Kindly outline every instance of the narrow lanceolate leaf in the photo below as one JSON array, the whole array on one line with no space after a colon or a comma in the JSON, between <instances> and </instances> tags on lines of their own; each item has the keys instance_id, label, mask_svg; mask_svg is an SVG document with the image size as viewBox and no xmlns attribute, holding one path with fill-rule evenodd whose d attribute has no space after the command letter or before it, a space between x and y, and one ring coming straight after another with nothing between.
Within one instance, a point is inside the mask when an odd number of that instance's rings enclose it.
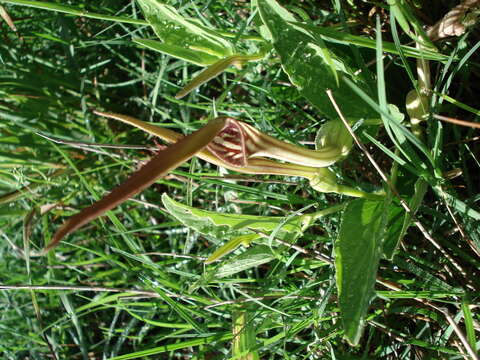
<instances>
[{"instance_id":1,"label":"narrow lanceolate leaf","mask_svg":"<svg viewBox=\"0 0 480 360\"><path fill-rule=\"evenodd\" d=\"M227 255L233 251L241 245L245 246L249 246L251 242L255 241L262 238L262 234L252 233L242 235L232 238L225 244L219 248L205 260L205 264L209 264L218 260Z\"/></svg>"},{"instance_id":2,"label":"narrow lanceolate leaf","mask_svg":"<svg viewBox=\"0 0 480 360\"><path fill-rule=\"evenodd\" d=\"M394 253L406 234L413 221L412 217L418 210L428 189L428 183L420 177L415 184L415 192L409 203L410 213L405 213L403 209L399 206L390 205L389 220L386 237L383 246L383 251L385 258L392 260Z\"/></svg>"},{"instance_id":3,"label":"narrow lanceolate leaf","mask_svg":"<svg viewBox=\"0 0 480 360\"><path fill-rule=\"evenodd\" d=\"M404 221L405 210L402 207L391 204L391 208L390 208L385 237L383 244L383 256L385 259L392 260L398 245L401 240L402 236L402 228Z\"/></svg>"},{"instance_id":4,"label":"narrow lanceolate leaf","mask_svg":"<svg viewBox=\"0 0 480 360\"><path fill-rule=\"evenodd\" d=\"M180 99L184 97L194 90L201 86L203 84L216 77L227 69L232 64L232 57L227 57L216 62L208 67L204 70L183 88L175 95L175 99Z\"/></svg>"},{"instance_id":5,"label":"narrow lanceolate leaf","mask_svg":"<svg viewBox=\"0 0 480 360\"><path fill-rule=\"evenodd\" d=\"M362 36L353 35L345 32L345 31L332 28L316 26L302 23L295 23L294 26L298 28L306 30L310 34L315 37L320 37L328 42L339 43L346 45L354 45L365 48L374 49L376 48L375 40ZM383 51L386 52L397 55L401 52L407 57L422 59L426 60L443 61L448 60L448 56L440 53L438 51L428 50L424 48L419 49L411 46L401 45L398 48L395 43L382 40Z\"/></svg>"},{"instance_id":6,"label":"narrow lanceolate leaf","mask_svg":"<svg viewBox=\"0 0 480 360\"><path fill-rule=\"evenodd\" d=\"M231 232L236 236L251 232L251 230L257 230L268 234L275 230L281 225L281 230L277 232L277 236L283 232L290 234L294 236L301 233L305 225L309 223L311 219L309 215L303 215L292 217L285 221L285 217L271 216L265 216L238 214L229 214L199 209L177 202L170 198L167 194L162 194L162 200L163 204L173 216L186 225L204 234L216 237L221 238Z\"/></svg>"},{"instance_id":7,"label":"narrow lanceolate leaf","mask_svg":"<svg viewBox=\"0 0 480 360\"><path fill-rule=\"evenodd\" d=\"M258 245L249 248L244 252L230 258L219 266L206 273L204 277L207 281L211 281L215 279L225 278L249 269L256 268L262 265L273 261L276 257L271 247L267 245Z\"/></svg>"},{"instance_id":8,"label":"narrow lanceolate leaf","mask_svg":"<svg viewBox=\"0 0 480 360\"><path fill-rule=\"evenodd\" d=\"M53 248L60 242L63 237L115 207L154 183L158 178L165 175L192 157L209 143L224 126L224 120L221 118L217 118L208 123L205 127L190 135L183 138L171 146L160 152L139 170L131 175L127 180L103 198L67 220L55 234L51 242L44 250L44 254Z\"/></svg>"},{"instance_id":9,"label":"narrow lanceolate leaf","mask_svg":"<svg viewBox=\"0 0 480 360\"><path fill-rule=\"evenodd\" d=\"M336 99L347 119L356 120L361 118L368 119L378 118L378 114L353 95L349 87L341 81L337 84L337 76L348 78L354 82L368 93L368 85L363 77L363 73L356 75L354 69L350 69L337 48L328 47L306 31L293 25L297 19L274 0L258 0L258 8L263 22L271 33L274 47L280 57L283 68L292 82L305 97L317 107L320 112L331 119L339 118L325 93L325 89L332 89ZM332 64L336 66L332 72Z\"/></svg>"},{"instance_id":10,"label":"narrow lanceolate leaf","mask_svg":"<svg viewBox=\"0 0 480 360\"><path fill-rule=\"evenodd\" d=\"M474 324L473 315L471 310L471 306L467 298L462 299L462 306L461 306L463 314L465 325L467 338L468 342L473 350L473 352L477 352L477 344L475 332L475 328Z\"/></svg>"},{"instance_id":11,"label":"narrow lanceolate leaf","mask_svg":"<svg viewBox=\"0 0 480 360\"><path fill-rule=\"evenodd\" d=\"M353 345L358 344L364 327L365 317L370 303L374 296L374 287L379 260L382 253L382 242L384 235L386 219L388 213L383 202L360 199L351 202L346 208L343 215L338 237L335 243L335 257L336 279L337 284L341 317L345 337Z\"/></svg>"},{"instance_id":12,"label":"narrow lanceolate leaf","mask_svg":"<svg viewBox=\"0 0 480 360\"><path fill-rule=\"evenodd\" d=\"M201 52L173 44L169 44L161 42L156 40L146 39L141 39L137 38L132 40L138 44L145 47L182 60L201 66L207 66L213 64L218 61L218 57L207 53Z\"/></svg>"}]
</instances>

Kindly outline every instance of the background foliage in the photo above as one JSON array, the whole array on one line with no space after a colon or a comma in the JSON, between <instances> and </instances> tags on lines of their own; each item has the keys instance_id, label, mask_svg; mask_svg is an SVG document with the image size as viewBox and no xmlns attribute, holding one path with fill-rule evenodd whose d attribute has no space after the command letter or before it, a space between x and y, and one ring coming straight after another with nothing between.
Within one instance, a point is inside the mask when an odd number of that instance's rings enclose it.
<instances>
[{"instance_id":1,"label":"background foliage","mask_svg":"<svg viewBox=\"0 0 480 360\"><path fill-rule=\"evenodd\" d=\"M171 358L217 359L396 358L466 358L465 340L474 351L478 347L479 191L478 129L441 123L431 117L424 124L420 147L394 140L388 127L357 125L359 135L381 167L392 179L401 196L417 209L417 218L438 244L432 244L417 227L411 226L392 259L381 258L372 301L365 320L366 328L356 347L349 346L340 314L333 262L337 240L356 237L354 206L318 219L290 248L272 248L272 241L241 250L217 263L205 266L203 262L225 239L191 230L169 214L161 200L163 192L182 204L221 213L273 216L285 220L352 200L346 196L319 193L298 177L241 176L194 159L111 213L110 217L95 221L64 240L58 249L44 258L24 256L31 249L41 249L64 219L109 191L157 150L157 139L123 124L95 116L92 109L127 114L187 134L199 128L215 113L241 118L268 134L290 142L311 145L318 129L334 111L321 109L312 88L322 83L307 82L307 88L295 88L302 79L289 76L285 57L293 43L275 47L264 60L246 63L242 69L231 68L181 101L174 96L201 68L140 46L131 40L157 38L134 1L85 1L51 2L54 11L22 6L22 1L0 1L15 27L3 20L0 49L0 216L1 288L0 353L7 359L81 358L85 359ZM329 48L346 54L342 60L356 71L360 59L374 85L380 81L389 102L405 114L405 96L414 86L408 70L415 72L415 59L390 52L384 53L384 82L375 67L382 57L375 53L376 18L378 14L385 50L394 41L415 47L400 25L393 29L391 15L400 10L383 3L351 2L281 1L283 5L317 37L316 28L335 30L372 40L373 48L358 44L355 37L347 37L343 44L328 43ZM434 91L430 104L434 112L475 122L477 112L463 105L476 106L478 90L478 35L475 31L437 43L439 51L430 62ZM240 36L258 34L259 19L252 16L249 1L169 1L183 15ZM332 166L339 182L368 191L386 188L363 152L355 147L347 159ZM412 12L408 24L433 25L456 4L452 2L427 1L418 3L399 2ZM391 209L386 241L392 255L405 213L398 206ZM358 97L347 96L347 101L355 103L345 111L379 114ZM246 53L258 50L254 42L237 45ZM374 101L382 106L381 91L373 90ZM386 151L404 159L398 165ZM82 11L98 14L97 19L82 15ZM92 144L115 144L114 148ZM273 254L266 264L265 253ZM456 99L447 101L440 94Z\"/></svg>"}]
</instances>

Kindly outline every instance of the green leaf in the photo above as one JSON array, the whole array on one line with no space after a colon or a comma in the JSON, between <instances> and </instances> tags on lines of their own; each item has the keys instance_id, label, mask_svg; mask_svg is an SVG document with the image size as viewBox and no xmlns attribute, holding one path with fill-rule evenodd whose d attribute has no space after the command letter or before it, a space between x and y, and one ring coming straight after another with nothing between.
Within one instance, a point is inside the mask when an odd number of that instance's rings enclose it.
<instances>
[{"instance_id":1,"label":"green leaf","mask_svg":"<svg viewBox=\"0 0 480 360\"><path fill-rule=\"evenodd\" d=\"M185 96L189 93L223 72L231 65L237 66L241 66L244 62L261 59L264 55L263 52L262 54L252 55L234 55L226 57L216 62L208 67L199 74L194 78L182 89L176 94L175 98L179 99Z\"/></svg>"},{"instance_id":2,"label":"green leaf","mask_svg":"<svg viewBox=\"0 0 480 360\"><path fill-rule=\"evenodd\" d=\"M442 198L447 202L449 206L453 207L453 208L464 216L467 216L471 218L471 220L480 221L480 213L466 203L462 201L455 196L446 192L441 186L437 185L432 187L432 188L438 196Z\"/></svg>"},{"instance_id":3,"label":"green leaf","mask_svg":"<svg viewBox=\"0 0 480 360\"><path fill-rule=\"evenodd\" d=\"M81 17L88 18L111 21L118 23L128 23L133 24L144 25L145 21L144 20L113 16L87 11L83 8L53 2L29 0L2 0L2 3L8 3L16 5L21 5L34 8L68 14Z\"/></svg>"},{"instance_id":4,"label":"green leaf","mask_svg":"<svg viewBox=\"0 0 480 360\"><path fill-rule=\"evenodd\" d=\"M247 234L235 237L230 240L225 244L216 250L213 254L209 256L205 263L208 264L218 260L224 256L235 250L235 249L241 245L245 246L249 246L252 241L262 238L260 234L252 233L251 234Z\"/></svg>"},{"instance_id":5,"label":"green leaf","mask_svg":"<svg viewBox=\"0 0 480 360\"><path fill-rule=\"evenodd\" d=\"M315 26L314 25L299 23L292 23L292 26L306 30L310 35L319 37L325 41L335 43L347 45L354 45L365 48L374 49L376 48L375 40L367 38L362 36L354 35L340 31L331 28ZM418 49L414 47L404 45L400 45L400 50L404 52L404 56L420 59L439 61L448 61L448 56L442 54L432 50L428 50L424 48ZM398 55L400 52L394 43L382 40L383 51L393 54Z\"/></svg>"},{"instance_id":6,"label":"green leaf","mask_svg":"<svg viewBox=\"0 0 480 360\"><path fill-rule=\"evenodd\" d=\"M401 242L411 224L412 224L413 220L412 216L415 215L423 201L425 195L428 189L428 184L424 179L419 178L415 184L415 192L412 198L409 203L409 207L411 211L410 213L405 213L401 231L393 249L392 250L395 250L400 242ZM392 252L389 258L393 257L393 251Z\"/></svg>"},{"instance_id":7,"label":"green leaf","mask_svg":"<svg viewBox=\"0 0 480 360\"><path fill-rule=\"evenodd\" d=\"M185 225L205 235L214 237L220 240L226 240L227 244L215 252L208 260L208 263L218 259L234 250L241 244L247 245L252 241L258 241L264 238L263 242L269 241L265 237L275 232L275 237L283 241L291 243L302 234L304 229L309 225L312 219L309 215L295 216L287 219L283 217L260 216L237 214L226 214L210 211L197 209L177 202L171 199L167 194L162 194L162 202L169 213Z\"/></svg>"},{"instance_id":8,"label":"green leaf","mask_svg":"<svg viewBox=\"0 0 480 360\"><path fill-rule=\"evenodd\" d=\"M403 225L404 221L404 211L402 207L396 206L392 206L389 212L387 231L384 242L383 247L383 257L391 261L399 243L403 237L402 230Z\"/></svg>"},{"instance_id":9,"label":"green leaf","mask_svg":"<svg viewBox=\"0 0 480 360\"><path fill-rule=\"evenodd\" d=\"M232 339L233 335L231 331L222 333L218 332L208 336L203 336L193 339L194 340L181 341L148 349L117 356L109 358L112 360L121 360L134 359L145 358L149 356L157 355L161 353L170 352L177 350L186 349L191 352L191 347L206 345L206 344L211 345L212 343L219 342L228 341Z\"/></svg>"},{"instance_id":10,"label":"green leaf","mask_svg":"<svg viewBox=\"0 0 480 360\"><path fill-rule=\"evenodd\" d=\"M283 217L261 216L238 214L226 214L210 211L197 209L177 202L170 198L167 194L162 194L162 202L169 212L181 222L205 235L210 235L218 238L222 238L227 234L234 234L237 236L247 233L251 233L249 229L256 230L267 233L274 231L286 219ZM290 219L282 225L281 232L289 234L298 234L302 232L305 220L310 218L305 216L297 216Z\"/></svg>"},{"instance_id":11,"label":"green leaf","mask_svg":"<svg viewBox=\"0 0 480 360\"><path fill-rule=\"evenodd\" d=\"M413 256L397 256L395 259L395 265L401 269L401 270L406 271L416 276L417 279L421 279L421 285L423 289L427 289L430 291L441 291L445 293L450 293L454 291L463 291L455 287L444 281L434 273L432 273L424 269L422 266L416 265L415 261Z\"/></svg>"},{"instance_id":12,"label":"green leaf","mask_svg":"<svg viewBox=\"0 0 480 360\"><path fill-rule=\"evenodd\" d=\"M202 334L206 332L205 324L201 324L196 321L191 314L191 310L177 301L168 296L166 292L161 289L155 282L147 278L143 278L144 283L148 284L152 289L152 290L156 292L164 302L168 304L171 309L177 313L179 317L186 321L189 324L200 334Z\"/></svg>"},{"instance_id":13,"label":"green leaf","mask_svg":"<svg viewBox=\"0 0 480 360\"><path fill-rule=\"evenodd\" d=\"M332 89L335 97L344 114L349 120L368 119L375 119L379 116L373 109L365 105L361 99L352 95L351 89L342 82L337 83L337 76L350 79L359 86L367 91L369 87L363 76L363 72L356 76L354 72L342 58L347 58L340 51L332 47L328 48L310 35L308 31L294 27L295 17L283 8L274 0L258 0L258 6L262 20L272 35L273 45L280 57L283 69L289 77L291 81L308 100L317 107L320 112L331 119L337 119L338 115L327 96L325 90ZM333 66L336 71L331 71Z\"/></svg>"},{"instance_id":14,"label":"green leaf","mask_svg":"<svg viewBox=\"0 0 480 360\"><path fill-rule=\"evenodd\" d=\"M146 19L152 27L156 34L164 43L178 47L197 51L205 54L209 54L219 59L234 54L234 49L233 44L214 30L204 26L195 20L186 18L180 15L177 10L173 7L155 0L137 0L143 12Z\"/></svg>"},{"instance_id":15,"label":"green leaf","mask_svg":"<svg viewBox=\"0 0 480 360\"><path fill-rule=\"evenodd\" d=\"M413 221L412 215L416 214L419 208L422 203L427 190L428 190L428 183L420 177L415 184L415 191L409 203L410 213L406 213L402 207L394 204L390 204L387 231L383 247L383 252L385 259L392 260L399 243L402 241Z\"/></svg>"},{"instance_id":16,"label":"green leaf","mask_svg":"<svg viewBox=\"0 0 480 360\"><path fill-rule=\"evenodd\" d=\"M18 217L22 217L26 215L28 212L28 210L23 209L19 207L15 207L13 208L9 206L4 206L6 207L0 207L0 218Z\"/></svg>"},{"instance_id":17,"label":"green leaf","mask_svg":"<svg viewBox=\"0 0 480 360\"><path fill-rule=\"evenodd\" d=\"M185 61L201 66L206 66L217 62L219 58L215 56L199 51L186 48L172 44L163 43L159 41L147 39L133 39L134 42L142 46Z\"/></svg>"},{"instance_id":18,"label":"green leaf","mask_svg":"<svg viewBox=\"0 0 480 360\"><path fill-rule=\"evenodd\" d=\"M470 306L470 302L468 298L463 298L462 301L461 307L463 314L468 342L473 350L475 354L477 350L477 343L475 333L474 319L472 313Z\"/></svg>"},{"instance_id":19,"label":"green leaf","mask_svg":"<svg viewBox=\"0 0 480 360\"><path fill-rule=\"evenodd\" d=\"M418 20L413 11L405 1L396 0L392 1L389 1L391 17L396 19L400 26L409 37L420 45L425 48L435 49L435 46L430 39L431 37L428 36L424 29L424 25Z\"/></svg>"},{"instance_id":20,"label":"green leaf","mask_svg":"<svg viewBox=\"0 0 480 360\"><path fill-rule=\"evenodd\" d=\"M346 339L353 345L358 344L363 328L368 307L375 294L374 287L378 265L381 253L387 214L384 203L370 200L359 199L349 203L344 212L338 237L335 243L335 257L336 279L337 284L341 317Z\"/></svg>"}]
</instances>

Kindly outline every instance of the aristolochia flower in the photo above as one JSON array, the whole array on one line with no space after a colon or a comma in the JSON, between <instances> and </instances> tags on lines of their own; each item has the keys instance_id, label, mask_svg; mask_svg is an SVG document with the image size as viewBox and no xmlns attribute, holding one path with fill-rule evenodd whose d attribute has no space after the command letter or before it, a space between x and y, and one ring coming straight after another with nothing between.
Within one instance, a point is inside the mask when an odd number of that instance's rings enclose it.
<instances>
[{"instance_id":1,"label":"aristolochia flower","mask_svg":"<svg viewBox=\"0 0 480 360\"><path fill-rule=\"evenodd\" d=\"M336 183L334 174L326 167L345 155L345 146L338 146L336 141L325 141L320 149L310 150L278 140L261 132L247 124L228 117L215 118L199 130L185 137L170 130L156 127L133 118L117 114L96 112L97 114L116 119L133 125L174 144L161 151L124 182L101 199L66 221L55 234L49 245L43 250L44 254L56 246L63 237L115 207L154 183L158 178L165 175L195 155L209 162L244 173L255 174L271 174L303 177L308 179L312 188L324 192L333 192L360 197L378 198L379 195L365 193ZM289 162L282 163L264 158L268 157Z\"/></svg>"},{"instance_id":2,"label":"aristolochia flower","mask_svg":"<svg viewBox=\"0 0 480 360\"><path fill-rule=\"evenodd\" d=\"M213 153L232 166L237 167L243 167L248 165L249 159L253 158L264 157L272 158L300 165L315 167L326 167L332 164L343 156L343 150L334 145L328 144L317 150L311 150L281 141L263 133L251 126L243 122L227 117L223 118L225 123L224 127L207 147Z\"/></svg>"}]
</instances>

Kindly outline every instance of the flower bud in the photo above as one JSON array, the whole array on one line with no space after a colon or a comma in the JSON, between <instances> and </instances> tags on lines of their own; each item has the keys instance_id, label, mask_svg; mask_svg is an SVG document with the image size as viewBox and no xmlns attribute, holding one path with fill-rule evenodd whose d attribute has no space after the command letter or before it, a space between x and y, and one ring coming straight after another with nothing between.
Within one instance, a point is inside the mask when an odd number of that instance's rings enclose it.
<instances>
[{"instance_id":1,"label":"flower bud","mask_svg":"<svg viewBox=\"0 0 480 360\"><path fill-rule=\"evenodd\" d=\"M320 150L327 147L334 147L338 148L338 160L344 158L349 152L353 145L353 139L352 137L342 122L333 120L334 121L329 121L321 126L317 133L315 141L316 149Z\"/></svg>"},{"instance_id":2,"label":"flower bud","mask_svg":"<svg viewBox=\"0 0 480 360\"><path fill-rule=\"evenodd\" d=\"M414 89L407 94L406 101L406 109L409 116L412 120L418 122L425 119L428 115L429 108L428 104L429 98L426 94L420 93Z\"/></svg>"},{"instance_id":3,"label":"flower bud","mask_svg":"<svg viewBox=\"0 0 480 360\"><path fill-rule=\"evenodd\" d=\"M327 168L318 168L317 174L310 179L310 186L317 191L321 192L328 193L334 192L335 193L339 192L339 186L336 181L336 175Z\"/></svg>"}]
</instances>

